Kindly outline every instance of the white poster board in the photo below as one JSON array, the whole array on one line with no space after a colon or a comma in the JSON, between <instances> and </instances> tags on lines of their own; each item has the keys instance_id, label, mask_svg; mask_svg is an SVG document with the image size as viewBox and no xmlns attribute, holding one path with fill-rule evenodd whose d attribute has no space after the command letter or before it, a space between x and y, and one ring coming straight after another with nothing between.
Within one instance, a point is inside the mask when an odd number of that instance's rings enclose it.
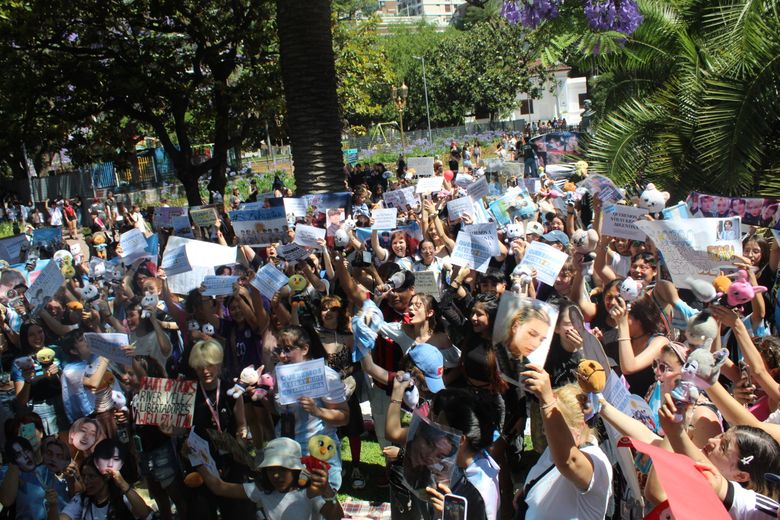
<instances>
[{"instance_id":1,"label":"white poster board","mask_svg":"<svg viewBox=\"0 0 780 520\"><path fill-rule=\"evenodd\" d=\"M295 226L295 234L294 243L306 247L319 248L318 240L324 240L326 237L326 230L324 229L308 225L300 224Z\"/></svg>"},{"instance_id":2,"label":"white poster board","mask_svg":"<svg viewBox=\"0 0 780 520\"><path fill-rule=\"evenodd\" d=\"M87 348L94 354L104 357L109 360L124 365L132 365L132 358L119 348L129 344L129 338L127 334L119 333L84 333L84 338L87 344Z\"/></svg>"},{"instance_id":3,"label":"white poster board","mask_svg":"<svg viewBox=\"0 0 780 520\"><path fill-rule=\"evenodd\" d=\"M633 240L646 241L646 234L635 225L636 221L642 219L649 211L642 208L636 208L629 206L615 204L604 207L603 214L602 235Z\"/></svg>"},{"instance_id":4,"label":"white poster board","mask_svg":"<svg viewBox=\"0 0 780 520\"><path fill-rule=\"evenodd\" d=\"M186 247L183 245L173 249L167 249L162 260L161 267L165 272L167 276L179 274L187 272L192 269L187 256Z\"/></svg>"},{"instance_id":5,"label":"white poster board","mask_svg":"<svg viewBox=\"0 0 780 520\"><path fill-rule=\"evenodd\" d=\"M265 297L270 300L282 287L288 283L288 277L273 265L269 263L264 265L256 274L251 283Z\"/></svg>"},{"instance_id":6,"label":"white poster board","mask_svg":"<svg viewBox=\"0 0 780 520\"><path fill-rule=\"evenodd\" d=\"M278 390L277 399L281 405L293 404L301 397L319 398L328 394L328 389L325 371L324 359L320 358L309 361L290 364L276 364L275 372Z\"/></svg>"},{"instance_id":7,"label":"white poster board","mask_svg":"<svg viewBox=\"0 0 780 520\"><path fill-rule=\"evenodd\" d=\"M64 283L65 279L56 262L50 261L37 277L33 283L25 293L25 297L32 306L37 307L46 304L55 294Z\"/></svg>"},{"instance_id":8,"label":"white poster board","mask_svg":"<svg viewBox=\"0 0 780 520\"><path fill-rule=\"evenodd\" d=\"M448 218L451 223L457 220L464 214L474 215L474 209L472 199L468 197L459 197L461 198L454 199L447 202Z\"/></svg>"},{"instance_id":9,"label":"white poster board","mask_svg":"<svg viewBox=\"0 0 780 520\"><path fill-rule=\"evenodd\" d=\"M440 294L439 285L437 281L436 274L432 271L417 271L414 273L415 279L414 286L416 294L428 294L434 297L438 302L440 298Z\"/></svg>"},{"instance_id":10,"label":"white poster board","mask_svg":"<svg viewBox=\"0 0 780 520\"><path fill-rule=\"evenodd\" d=\"M434 175L434 157L411 157L407 159L407 170L414 169L418 177L428 177Z\"/></svg>"},{"instance_id":11,"label":"white poster board","mask_svg":"<svg viewBox=\"0 0 780 520\"><path fill-rule=\"evenodd\" d=\"M202 294L205 296L227 296L232 295L234 291L233 286L239 281L239 276L227 275L210 275L204 277L202 283L204 290Z\"/></svg>"},{"instance_id":12,"label":"white poster board","mask_svg":"<svg viewBox=\"0 0 780 520\"><path fill-rule=\"evenodd\" d=\"M432 177L420 178L417 183L416 188L416 194L427 194L441 191L443 186L444 178L436 176L437 177Z\"/></svg>"},{"instance_id":13,"label":"white poster board","mask_svg":"<svg viewBox=\"0 0 780 520\"><path fill-rule=\"evenodd\" d=\"M385 209L375 209L371 211L374 221L371 230L394 230L397 226L397 208L389 208Z\"/></svg>"},{"instance_id":14,"label":"white poster board","mask_svg":"<svg viewBox=\"0 0 780 520\"><path fill-rule=\"evenodd\" d=\"M535 269L537 273L537 279L550 286L553 286L561 269L568 258L567 254L549 245L538 241L534 241L528 247L522 260L521 265L525 265Z\"/></svg>"},{"instance_id":15,"label":"white poster board","mask_svg":"<svg viewBox=\"0 0 780 520\"><path fill-rule=\"evenodd\" d=\"M451 260L452 264L470 268L482 273L486 272L492 256L487 246L477 238L477 240L467 233L460 231L457 236L455 246L451 256Z\"/></svg>"}]
</instances>

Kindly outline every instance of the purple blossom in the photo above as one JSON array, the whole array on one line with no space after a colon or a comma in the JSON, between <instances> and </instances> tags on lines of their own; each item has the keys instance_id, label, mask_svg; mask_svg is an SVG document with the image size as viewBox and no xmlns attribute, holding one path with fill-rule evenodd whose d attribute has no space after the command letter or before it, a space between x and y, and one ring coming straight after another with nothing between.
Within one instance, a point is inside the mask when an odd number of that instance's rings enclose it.
<instances>
[{"instance_id":1,"label":"purple blossom","mask_svg":"<svg viewBox=\"0 0 780 520\"><path fill-rule=\"evenodd\" d=\"M561 4L563 0L526 0L520 12L520 18L523 25L529 28L535 28L543 21L553 19L558 16L558 8Z\"/></svg>"},{"instance_id":2,"label":"purple blossom","mask_svg":"<svg viewBox=\"0 0 780 520\"><path fill-rule=\"evenodd\" d=\"M516 25L520 20L520 13L517 4L515 0L505 0L502 5L500 12L500 15L504 18L512 25Z\"/></svg>"},{"instance_id":3,"label":"purple blossom","mask_svg":"<svg viewBox=\"0 0 780 520\"><path fill-rule=\"evenodd\" d=\"M616 31L625 34L631 34L636 30L643 20L635 0L585 0L584 7L584 14L590 26L597 31Z\"/></svg>"}]
</instances>

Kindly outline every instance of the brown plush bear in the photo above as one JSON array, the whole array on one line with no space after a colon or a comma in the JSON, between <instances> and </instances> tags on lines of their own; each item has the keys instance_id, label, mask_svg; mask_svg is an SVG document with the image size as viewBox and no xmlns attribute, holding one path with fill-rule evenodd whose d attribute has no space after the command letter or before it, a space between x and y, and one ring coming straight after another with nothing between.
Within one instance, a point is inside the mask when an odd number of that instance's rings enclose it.
<instances>
[{"instance_id":1,"label":"brown plush bear","mask_svg":"<svg viewBox=\"0 0 780 520\"><path fill-rule=\"evenodd\" d=\"M577 369L577 376L578 382L583 392L590 394L598 394L603 390L606 384L607 375L604 369L600 363L594 360L585 359L579 362Z\"/></svg>"}]
</instances>

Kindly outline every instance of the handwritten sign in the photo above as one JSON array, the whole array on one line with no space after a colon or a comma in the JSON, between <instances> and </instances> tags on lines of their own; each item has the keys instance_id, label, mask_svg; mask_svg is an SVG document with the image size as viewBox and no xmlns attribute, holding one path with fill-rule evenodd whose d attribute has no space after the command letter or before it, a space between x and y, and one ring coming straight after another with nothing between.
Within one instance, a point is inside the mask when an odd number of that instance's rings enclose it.
<instances>
[{"instance_id":1,"label":"handwritten sign","mask_svg":"<svg viewBox=\"0 0 780 520\"><path fill-rule=\"evenodd\" d=\"M167 279L169 289L173 294L185 295L194 289L199 288L205 277L210 275L214 275L214 267L208 266L192 266L191 270L174 275L169 275Z\"/></svg>"},{"instance_id":2,"label":"handwritten sign","mask_svg":"<svg viewBox=\"0 0 780 520\"><path fill-rule=\"evenodd\" d=\"M193 222L196 226L203 227L208 227L215 224L217 222L218 218L216 210L213 208L204 208L206 209L195 210L191 210L190 213Z\"/></svg>"},{"instance_id":3,"label":"handwritten sign","mask_svg":"<svg viewBox=\"0 0 780 520\"><path fill-rule=\"evenodd\" d=\"M292 244L288 244L282 245L277 248L277 252L279 256L280 256L289 262L293 262L301 260L307 258L311 253L305 249L297 244Z\"/></svg>"},{"instance_id":4,"label":"handwritten sign","mask_svg":"<svg viewBox=\"0 0 780 520\"><path fill-rule=\"evenodd\" d=\"M324 361L322 357L309 361L284 365L279 363L275 369L278 391L277 399L281 405L293 404L301 397L307 397L316 398L324 396L328 393Z\"/></svg>"},{"instance_id":5,"label":"handwritten sign","mask_svg":"<svg viewBox=\"0 0 780 520\"><path fill-rule=\"evenodd\" d=\"M397 228L397 208L389 208L387 209L375 209L371 211L374 222L372 226L372 230L391 230Z\"/></svg>"},{"instance_id":6,"label":"handwritten sign","mask_svg":"<svg viewBox=\"0 0 780 520\"><path fill-rule=\"evenodd\" d=\"M166 275L174 275L190 271L192 268L189 262L186 251L186 246L183 245L176 248L166 250L162 260L161 268L165 271Z\"/></svg>"},{"instance_id":7,"label":"handwritten sign","mask_svg":"<svg viewBox=\"0 0 780 520\"><path fill-rule=\"evenodd\" d=\"M299 224L295 229L295 234L294 243L306 247L319 248L318 240L324 240L326 235L326 230L312 226Z\"/></svg>"},{"instance_id":8,"label":"handwritten sign","mask_svg":"<svg viewBox=\"0 0 780 520\"><path fill-rule=\"evenodd\" d=\"M147 377L143 379L135 403L136 414L135 419L137 424L159 426L163 424L169 424L173 427L187 429L192 428L192 421L194 410L197 385L196 381Z\"/></svg>"},{"instance_id":9,"label":"handwritten sign","mask_svg":"<svg viewBox=\"0 0 780 520\"><path fill-rule=\"evenodd\" d=\"M144 255L147 244L146 238L141 230L137 228L134 228L120 235L120 245L122 249L122 255L123 259L137 259Z\"/></svg>"},{"instance_id":10,"label":"handwritten sign","mask_svg":"<svg viewBox=\"0 0 780 520\"><path fill-rule=\"evenodd\" d=\"M451 200L447 202L448 218L451 223L457 220L464 214L473 215L474 211L472 199L468 197L463 197Z\"/></svg>"},{"instance_id":11,"label":"handwritten sign","mask_svg":"<svg viewBox=\"0 0 780 520\"><path fill-rule=\"evenodd\" d=\"M65 279L56 262L51 261L43 269L29 288L25 293L25 297L31 305L37 307L45 304L53 298L55 294L64 283Z\"/></svg>"},{"instance_id":12,"label":"handwritten sign","mask_svg":"<svg viewBox=\"0 0 780 520\"><path fill-rule=\"evenodd\" d=\"M459 232L456 239L455 247L451 256L451 262L456 265L473 269L481 273L485 273L489 265L492 256L488 247L481 241L464 232Z\"/></svg>"},{"instance_id":13,"label":"handwritten sign","mask_svg":"<svg viewBox=\"0 0 780 520\"><path fill-rule=\"evenodd\" d=\"M521 263L537 270L537 279L550 286L553 286L561 269L568 258L567 254L551 246L538 241L534 241L529 246L526 251Z\"/></svg>"},{"instance_id":14,"label":"handwritten sign","mask_svg":"<svg viewBox=\"0 0 780 520\"><path fill-rule=\"evenodd\" d=\"M227 296L233 294L233 285L238 282L239 278L238 276L221 275L221 276L210 275L203 278L202 286L204 287L203 296Z\"/></svg>"},{"instance_id":15,"label":"handwritten sign","mask_svg":"<svg viewBox=\"0 0 780 520\"><path fill-rule=\"evenodd\" d=\"M282 287L288 283L289 278L272 264L265 264L256 274L251 283L263 296L270 300Z\"/></svg>"},{"instance_id":16,"label":"handwritten sign","mask_svg":"<svg viewBox=\"0 0 780 520\"><path fill-rule=\"evenodd\" d=\"M129 344L129 339L127 334L119 333L85 333L84 338L87 344L87 348L94 354L104 357L109 360L124 365L132 365L132 358L119 348Z\"/></svg>"},{"instance_id":17,"label":"handwritten sign","mask_svg":"<svg viewBox=\"0 0 780 520\"><path fill-rule=\"evenodd\" d=\"M187 208L183 207L155 207L154 210L153 222L157 228L166 227L173 227L173 218L177 216L187 216Z\"/></svg>"},{"instance_id":18,"label":"handwritten sign","mask_svg":"<svg viewBox=\"0 0 780 520\"><path fill-rule=\"evenodd\" d=\"M420 178L416 186L416 193L421 194L426 194L441 191L443 186L444 178L442 177L429 177L425 178Z\"/></svg>"},{"instance_id":19,"label":"handwritten sign","mask_svg":"<svg viewBox=\"0 0 780 520\"><path fill-rule=\"evenodd\" d=\"M411 170L414 169L418 177L428 177L434 175L434 157L411 157L407 159L407 170Z\"/></svg>"},{"instance_id":20,"label":"handwritten sign","mask_svg":"<svg viewBox=\"0 0 780 520\"><path fill-rule=\"evenodd\" d=\"M483 176L468 185L467 190L468 196L475 202L480 200L489 194L489 186L486 178Z\"/></svg>"},{"instance_id":21,"label":"handwritten sign","mask_svg":"<svg viewBox=\"0 0 780 520\"><path fill-rule=\"evenodd\" d=\"M428 294L434 297L438 301L440 298L439 286L436 275L433 271L418 271L414 273L415 277L415 281L414 286L416 294Z\"/></svg>"},{"instance_id":22,"label":"handwritten sign","mask_svg":"<svg viewBox=\"0 0 780 520\"><path fill-rule=\"evenodd\" d=\"M622 205L607 205L603 211L602 235L626 239L643 241L647 238L645 233L635 226L635 222L645 216L649 211L645 209Z\"/></svg>"},{"instance_id":23,"label":"handwritten sign","mask_svg":"<svg viewBox=\"0 0 780 520\"><path fill-rule=\"evenodd\" d=\"M655 221L639 221L635 224L652 240L662 254L664 262L676 287L690 288L687 279L700 279L711 283L724 267L732 268L732 256L742 254L742 243L739 238L740 222L739 216L727 218L702 218Z\"/></svg>"},{"instance_id":24,"label":"handwritten sign","mask_svg":"<svg viewBox=\"0 0 780 520\"><path fill-rule=\"evenodd\" d=\"M190 433L187 439L188 454L188 458L193 468L201 465L205 466L210 473L214 475L219 475L218 469L209 449L208 442L197 434L193 429Z\"/></svg>"},{"instance_id":25,"label":"handwritten sign","mask_svg":"<svg viewBox=\"0 0 780 520\"><path fill-rule=\"evenodd\" d=\"M493 222L486 223L474 224L464 226L463 231L471 235L473 240L477 240L483 243L489 250L492 256L496 256L500 254L500 251L497 232L497 225Z\"/></svg>"}]
</instances>

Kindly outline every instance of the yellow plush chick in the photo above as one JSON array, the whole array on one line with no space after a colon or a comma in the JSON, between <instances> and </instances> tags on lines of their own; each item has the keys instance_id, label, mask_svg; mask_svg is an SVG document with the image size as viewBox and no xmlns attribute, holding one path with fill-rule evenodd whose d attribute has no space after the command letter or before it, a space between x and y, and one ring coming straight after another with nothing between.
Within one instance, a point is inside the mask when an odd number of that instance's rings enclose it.
<instances>
[{"instance_id":1,"label":"yellow plush chick","mask_svg":"<svg viewBox=\"0 0 780 520\"><path fill-rule=\"evenodd\" d=\"M305 469L301 471L298 482L299 486L304 486L308 481L313 469L322 469L327 472L330 468L330 464L325 462L335 456L337 452L336 442L331 438L325 435L314 435L308 442L309 455L302 457L300 461L304 464Z\"/></svg>"},{"instance_id":2,"label":"yellow plush chick","mask_svg":"<svg viewBox=\"0 0 780 520\"><path fill-rule=\"evenodd\" d=\"M53 349L46 347L42 347L36 354L36 358L41 365L47 366L53 363L55 358L56 353Z\"/></svg>"}]
</instances>

